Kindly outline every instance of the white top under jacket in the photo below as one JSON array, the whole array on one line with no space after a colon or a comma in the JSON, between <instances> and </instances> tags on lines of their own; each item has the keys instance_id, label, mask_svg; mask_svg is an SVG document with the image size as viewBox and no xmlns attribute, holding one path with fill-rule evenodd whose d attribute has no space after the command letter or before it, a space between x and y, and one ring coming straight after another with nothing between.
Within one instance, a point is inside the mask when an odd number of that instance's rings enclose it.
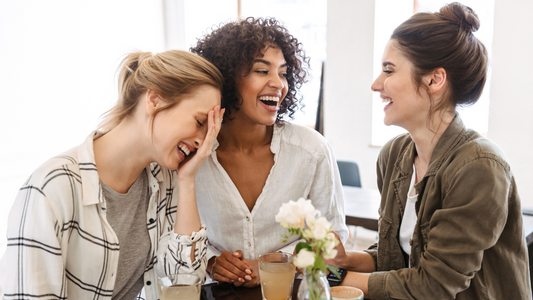
<instances>
[{"instance_id":1,"label":"white top under jacket","mask_svg":"<svg viewBox=\"0 0 533 300\"><path fill-rule=\"evenodd\" d=\"M223 251L231 251L242 250L245 259L257 259L260 254L271 252L280 251L292 253L299 239L295 236L291 237L287 243L282 243L282 234L288 235L288 231L275 221L275 216L283 203L301 198L311 199L313 204L329 221L344 243L349 235L345 222L344 197L339 172L331 146L324 137L314 130L303 126L288 123L280 127L275 124L270 149L274 156L274 163L264 187L251 212L249 210L236 187L217 159L216 150L219 144L215 142L212 153L204 162L197 173L196 182L196 192L199 211L202 222L209 228L207 233L209 242L208 257L217 256Z\"/></svg>"},{"instance_id":2,"label":"white top under jacket","mask_svg":"<svg viewBox=\"0 0 533 300\"><path fill-rule=\"evenodd\" d=\"M0 295L4 293L4 299L111 299L119 260L119 244L116 236L106 219L106 202L103 196L96 167L93 150L93 139L98 137L94 131L81 145L49 160L39 167L24 184L18 194L9 216L7 236L8 242L6 251L0 262ZM201 278L205 278L207 242L205 225L191 237L175 234L173 230L176 213L177 197L177 173L153 163L146 168L151 191L146 218L146 224L151 242L150 259L144 273L144 292L146 299L158 300L158 276L180 272L187 273L196 272ZM191 242L196 242L194 257L195 261L191 263Z\"/></svg>"}]
</instances>

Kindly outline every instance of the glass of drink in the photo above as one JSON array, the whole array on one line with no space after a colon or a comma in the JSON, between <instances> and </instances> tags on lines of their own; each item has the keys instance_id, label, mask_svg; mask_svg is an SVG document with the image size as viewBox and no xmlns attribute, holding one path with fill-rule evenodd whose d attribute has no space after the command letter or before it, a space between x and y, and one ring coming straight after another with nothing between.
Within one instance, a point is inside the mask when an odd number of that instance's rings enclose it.
<instances>
[{"instance_id":1,"label":"glass of drink","mask_svg":"<svg viewBox=\"0 0 533 300\"><path fill-rule=\"evenodd\" d=\"M268 253L260 255L258 260L259 264L260 279L262 295L262 300L288 300L292 299L293 285L295 274L295 266L293 263L293 255L288 253L279 252L275 253Z\"/></svg>"},{"instance_id":2,"label":"glass of drink","mask_svg":"<svg viewBox=\"0 0 533 300\"><path fill-rule=\"evenodd\" d=\"M159 293L160 300L173 300L177 299L184 300L200 300L202 282L198 276L194 274L171 274L166 277L158 279Z\"/></svg>"}]
</instances>

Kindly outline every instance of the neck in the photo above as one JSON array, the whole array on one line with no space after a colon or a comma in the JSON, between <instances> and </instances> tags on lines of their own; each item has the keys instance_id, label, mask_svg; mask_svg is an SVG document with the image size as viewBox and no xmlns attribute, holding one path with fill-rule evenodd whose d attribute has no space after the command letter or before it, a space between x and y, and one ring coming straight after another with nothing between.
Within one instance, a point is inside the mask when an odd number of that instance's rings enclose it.
<instances>
[{"instance_id":1,"label":"neck","mask_svg":"<svg viewBox=\"0 0 533 300\"><path fill-rule=\"evenodd\" d=\"M153 161L148 155L153 151L146 145L152 145L146 140L150 141L150 136L146 134L145 127L137 125L131 120L126 119L113 129L101 137L94 141L94 153L99 177L104 183L117 192L122 193L126 193L136 180L146 166Z\"/></svg>"},{"instance_id":2,"label":"neck","mask_svg":"<svg viewBox=\"0 0 533 300\"><path fill-rule=\"evenodd\" d=\"M272 138L273 128L274 124L270 126L258 124L244 124L237 118L226 121L221 127L218 137L219 144L221 149L226 150L245 152L253 151L255 148L264 146L270 144Z\"/></svg>"},{"instance_id":3,"label":"neck","mask_svg":"<svg viewBox=\"0 0 533 300\"><path fill-rule=\"evenodd\" d=\"M429 123L427 121L425 126L419 126L409 131L410 134L415 144L419 161L422 165L427 166L428 164L434 149L442 135L451 123L455 115L454 113L446 113L436 113Z\"/></svg>"}]
</instances>

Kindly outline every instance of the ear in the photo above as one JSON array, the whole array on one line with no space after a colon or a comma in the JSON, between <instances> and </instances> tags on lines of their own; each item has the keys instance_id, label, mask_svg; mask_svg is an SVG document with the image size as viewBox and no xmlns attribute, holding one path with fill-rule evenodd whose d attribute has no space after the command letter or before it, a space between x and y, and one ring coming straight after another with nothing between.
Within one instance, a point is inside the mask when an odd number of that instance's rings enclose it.
<instances>
[{"instance_id":1,"label":"ear","mask_svg":"<svg viewBox=\"0 0 533 300\"><path fill-rule=\"evenodd\" d=\"M425 81L428 87L429 92L432 94L438 94L444 92L444 88L446 87L447 77L446 71L441 67L439 67L434 70L425 76Z\"/></svg>"},{"instance_id":2,"label":"ear","mask_svg":"<svg viewBox=\"0 0 533 300\"><path fill-rule=\"evenodd\" d=\"M153 116L155 115L155 111L163 105L161 98L153 91L149 89L146 93L145 98L145 103L146 111L148 115Z\"/></svg>"}]
</instances>

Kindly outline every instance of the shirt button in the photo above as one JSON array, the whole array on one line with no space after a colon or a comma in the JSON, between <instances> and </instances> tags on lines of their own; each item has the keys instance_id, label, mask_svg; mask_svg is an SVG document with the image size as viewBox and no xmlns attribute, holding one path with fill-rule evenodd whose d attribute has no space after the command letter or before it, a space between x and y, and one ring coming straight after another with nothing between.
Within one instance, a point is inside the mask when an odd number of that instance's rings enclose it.
<instances>
[{"instance_id":1,"label":"shirt button","mask_svg":"<svg viewBox=\"0 0 533 300\"><path fill-rule=\"evenodd\" d=\"M151 281L148 281L147 280L146 285L150 286L148 285L151 285Z\"/></svg>"},{"instance_id":2,"label":"shirt button","mask_svg":"<svg viewBox=\"0 0 533 300\"><path fill-rule=\"evenodd\" d=\"M250 219L247 215L246 220L249 221L250 221Z\"/></svg>"},{"instance_id":3,"label":"shirt button","mask_svg":"<svg viewBox=\"0 0 533 300\"><path fill-rule=\"evenodd\" d=\"M251 242L248 242L248 246L252 247L251 246Z\"/></svg>"},{"instance_id":4,"label":"shirt button","mask_svg":"<svg viewBox=\"0 0 533 300\"><path fill-rule=\"evenodd\" d=\"M150 224L152 224L156 221L152 218L150 218L149 221Z\"/></svg>"},{"instance_id":5,"label":"shirt button","mask_svg":"<svg viewBox=\"0 0 533 300\"><path fill-rule=\"evenodd\" d=\"M409 241L409 245L412 246L413 242L413 241L411 238Z\"/></svg>"}]
</instances>

